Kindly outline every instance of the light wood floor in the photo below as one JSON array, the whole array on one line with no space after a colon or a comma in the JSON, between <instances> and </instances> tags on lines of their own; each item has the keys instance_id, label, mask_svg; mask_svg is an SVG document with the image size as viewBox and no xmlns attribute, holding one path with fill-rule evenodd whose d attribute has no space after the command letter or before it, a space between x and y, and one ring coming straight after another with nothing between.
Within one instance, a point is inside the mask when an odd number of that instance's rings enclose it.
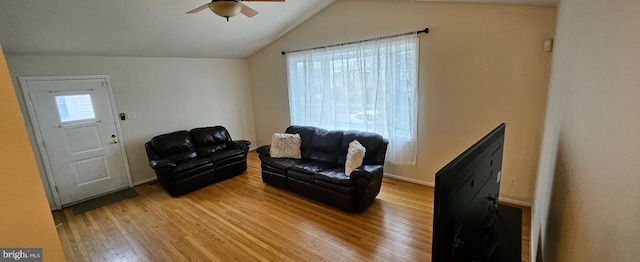
<instances>
[{"instance_id":1,"label":"light wood floor","mask_svg":"<svg viewBox=\"0 0 640 262\"><path fill-rule=\"evenodd\" d=\"M68 261L431 261L433 188L384 177L381 193L371 207L362 214L345 213L294 194L265 184L261 181L259 161L254 151L249 154L249 168L244 174L177 198L173 198L163 191L158 184L139 186L135 188L139 196L75 216L70 209L52 212L56 223L61 223L58 231ZM529 261L530 210L523 207L523 261Z\"/></svg>"}]
</instances>

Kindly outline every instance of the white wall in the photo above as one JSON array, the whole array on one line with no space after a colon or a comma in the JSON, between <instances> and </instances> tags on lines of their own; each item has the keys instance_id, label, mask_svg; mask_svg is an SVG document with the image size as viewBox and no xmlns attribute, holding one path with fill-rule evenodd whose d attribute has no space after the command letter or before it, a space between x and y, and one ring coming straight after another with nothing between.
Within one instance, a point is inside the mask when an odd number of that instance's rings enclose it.
<instances>
[{"instance_id":1,"label":"white wall","mask_svg":"<svg viewBox=\"0 0 640 262\"><path fill-rule=\"evenodd\" d=\"M7 56L7 62L11 73L14 78L15 86L26 122L30 124L16 76L77 75L110 75L117 112L136 112L137 118L120 122L131 172L134 184L155 178L155 174L149 166L143 144L154 136L168 132L205 126L222 125L228 129L234 139L245 139L255 142L252 100L249 84L248 61L243 59L206 59L107 57L85 56ZM39 154L37 154L41 172L44 177L44 171ZM33 135L33 128L27 124L29 133ZM51 192L47 192L51 203ZM33 137L31 143L35 145Z\"/></svg>"},{"instance_id":2,"label":"white wall","mask_svg":"<svg viewBox=\"0 0 640 262\"><path fill-rule=\"evenodd\" d=\"M533 212L531 250L536 250L540 242L541 253L532 252L532 261L637 261L640 257L640 189L640 67L640 1L634 0L561 0L559 5L557 31L547 112Z\"/></svg>"},{"instance_id":3,"label":"white wall","mask_svg":"<svg viewBox=\"0 0 640 262\"><path fill-rule=\"evenodd\" d=\"M419 146L417 166L404 166L385 164L385 172L400 176L405 179L429 184L434 182L435 172L503 121L507 124L505 156L503 173L508 182L512 176L517 181L513 187L503 180L501 196L527 203L532 201L544 119L551 54L543 51L543 42L554 37L556 11L554 7L544 7L480 4L463 4L397 1L336 1L327 8L254 55L249 60L258 145L268 144L273 133L283 131L290 124L288 107L286 62L280 51L293 50L346 42L430 28L430 34L420 36L419 107L418 134Z\"/></svg>"}]
</instances>

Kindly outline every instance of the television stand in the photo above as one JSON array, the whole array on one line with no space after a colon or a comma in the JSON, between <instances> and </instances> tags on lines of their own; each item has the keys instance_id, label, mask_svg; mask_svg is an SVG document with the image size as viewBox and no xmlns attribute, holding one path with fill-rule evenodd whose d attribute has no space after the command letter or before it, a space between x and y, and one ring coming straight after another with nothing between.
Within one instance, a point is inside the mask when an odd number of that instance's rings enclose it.
<instances>
[{"instance_id":1,"label":"television stand","mask_svg":"<svg viewBox=\"0 0 640 262\"><path fill-rule=\"evenodd\" d=\"M512 261L517 262L521 261L522 247L521 241L522 229L522 210L519 208L499 204L498 209L501 216L502 220L498 218L492 229L496 240L498 244L498 246L490 261L501 262L510 262Z\"/></svg>"}]
</instances>

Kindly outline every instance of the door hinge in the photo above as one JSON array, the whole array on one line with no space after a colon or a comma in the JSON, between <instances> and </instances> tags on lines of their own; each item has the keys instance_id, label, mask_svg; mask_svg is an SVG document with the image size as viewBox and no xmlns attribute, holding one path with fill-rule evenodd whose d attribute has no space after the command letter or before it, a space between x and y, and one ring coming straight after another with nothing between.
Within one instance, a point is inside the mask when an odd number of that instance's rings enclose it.
<instances>
[{"instance_id":1,"label":"door hinge","mask_svg":"<svg viewBox=\"0 0 640 262\"><path fill-rule=\"evenodd\" d=\"M57 185L54 185L55 191L59 193L59 191Z\"/></svg>"},{"instance_id":2,"label":"door hinge","mask_svg":"<svg viewBox=\"0 0 640 262\"><path fill-rule=\"evenodd\" d=\"M42 141L43 148L46 149L46 145L44 141Z\"/></svg>"}]
</instances>

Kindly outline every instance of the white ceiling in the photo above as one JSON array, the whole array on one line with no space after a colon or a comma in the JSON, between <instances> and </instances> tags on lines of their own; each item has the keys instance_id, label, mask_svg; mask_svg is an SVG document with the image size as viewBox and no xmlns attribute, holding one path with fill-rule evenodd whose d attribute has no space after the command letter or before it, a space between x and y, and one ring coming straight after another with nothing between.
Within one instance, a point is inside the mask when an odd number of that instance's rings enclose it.
<instances>
[{"instance_id":1,"label":"white ceiling","mask_svg":"<svg viewBox=\"0 0 640 262\"><path fill-rule=\"evenodd\" d=\"M244 3L261 13L250 19L241 15L231 18L229 22L207 10L186 16L186 12L209 1L206 0L29 0L0 0L0 41L6 54L11 55L89 55L151 57L237 58L246 58L332 3L335 0L288 0L284 2L246 2ZM439 0L439 2L465 2L544 5L556 5L558 0ZM417 1L435 1L433 0L413 0Z\"/></svg>"}]
</instances>

